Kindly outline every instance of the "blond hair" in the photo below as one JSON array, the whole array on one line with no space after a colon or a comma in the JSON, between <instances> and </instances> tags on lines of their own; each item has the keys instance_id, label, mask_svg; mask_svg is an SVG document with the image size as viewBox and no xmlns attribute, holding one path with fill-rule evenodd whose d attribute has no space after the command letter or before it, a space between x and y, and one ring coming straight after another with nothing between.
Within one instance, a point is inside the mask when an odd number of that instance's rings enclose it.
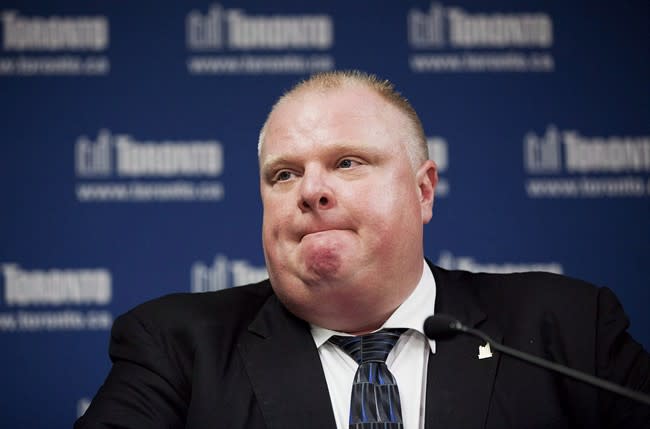
<instances>
[{"instance_id":1,"label":"blond hair","mask_svg":"<svg viewBox=\"0 0 650 429\"><path fill-rule=\"evenodd\" d=\"M314 90L324 91L341 88L347 85L360 84L373 91L394 107L406 117L408 126L406 149L411 165L415 171L428 157L428 152L425 134L421 122L417 113L407 99L398 92L390 81L380 79L375 75L355 70L335 71L317 73L298 83L282 95L273 106L260 132L258 142L258 157L261 151L269 119L274 110L283 102L299 92Z\"/></svg>"}]
</instances>

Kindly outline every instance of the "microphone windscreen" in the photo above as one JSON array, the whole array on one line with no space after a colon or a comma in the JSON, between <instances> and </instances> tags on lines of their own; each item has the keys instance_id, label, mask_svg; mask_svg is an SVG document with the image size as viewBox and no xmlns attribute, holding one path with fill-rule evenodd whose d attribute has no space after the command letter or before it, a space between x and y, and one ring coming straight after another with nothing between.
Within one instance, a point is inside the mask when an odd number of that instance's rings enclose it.
<instances>
[{"instance_id":1,"label":"microphone windscreen","mask_svg":"<svg viewBox=\"0 0 650 429\"><path fill-rule=\"evenodd\" d=\"M457 322L457 320L450 316L439 314L427 318L424 323L424 332L427 337L431 339L440 339L449 338L456 335L458 332L454 327Z\"/></svg>"}]
</instances>

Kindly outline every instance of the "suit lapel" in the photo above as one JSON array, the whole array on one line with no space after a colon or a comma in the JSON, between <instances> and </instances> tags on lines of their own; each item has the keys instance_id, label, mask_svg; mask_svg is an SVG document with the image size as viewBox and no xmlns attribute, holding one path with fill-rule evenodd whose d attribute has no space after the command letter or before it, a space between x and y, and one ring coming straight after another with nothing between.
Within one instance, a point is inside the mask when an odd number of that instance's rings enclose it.
<instances>
[{"instance_id":1,"label":"suit lapel","mask_svg":"<svg viewBox=\"0 0 650 429\"><path fill-rule=\"evenodd\" d=\"M260 408L269 429L330 428L336 427L326 382L317 350L307 324L289 313L279 302L273 294L267 301L242 337L238 347Z\"/></svg>"},{"instance_id":2,"label":"suit lapel","mask_svg":"<svg viewBox=\"0 0 650 429\"><path fill-rule=\"evenodd\" d=\"M453 338L436 341L436 353L430 355L428 367L426 410L426 429L454 427L473 428L485 428L490 400L499 359L499 355L495 353L491 358L478 359L480 340L466 335L460 335ZM502 335L482 311L474 294L469 273L450 272L431 265L436 283L436 298L435 313L451 315L470 327L479 327L496 341L501 342Z\"/></svg>"}]
</instances>

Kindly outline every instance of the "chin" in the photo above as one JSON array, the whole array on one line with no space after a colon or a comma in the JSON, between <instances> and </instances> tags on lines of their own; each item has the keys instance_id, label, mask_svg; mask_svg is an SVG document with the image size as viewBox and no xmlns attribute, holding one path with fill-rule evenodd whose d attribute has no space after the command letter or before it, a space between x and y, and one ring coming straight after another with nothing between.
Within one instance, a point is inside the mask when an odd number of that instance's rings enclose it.
<instances>
[{"instance_id":1,"label":"chin","mask_svg":"<svg viewBox=\"0 0 650 429\"><path fill-rule=\"evenodd\" d=\"M317 281L320 280L325 282L339 279L341 272L341 262L338 260L333 261L331 260L320 260L314 263L313 263L308 266L307 271L309 273L308 277L313 279Z\"/></svg>"}]
</instances>

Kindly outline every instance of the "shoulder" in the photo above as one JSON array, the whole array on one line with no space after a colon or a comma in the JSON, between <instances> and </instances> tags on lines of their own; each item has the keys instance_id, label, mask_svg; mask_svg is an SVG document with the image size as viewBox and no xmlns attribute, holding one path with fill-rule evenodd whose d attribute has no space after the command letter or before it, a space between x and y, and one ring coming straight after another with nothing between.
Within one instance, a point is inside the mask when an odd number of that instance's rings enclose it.
<instances>
[{"instance_id":1,"label":"shoulder","mask_svg":"<svg viewBox=\"0 0 650 429\"><path fill-rule=\"evenodd\" d=\"M522 304L529 303L536 306L545 305L545 304L555 306L561 303L582 302L586 300L597 299L598 295L602 289L588 282L567 276L548 272L524 272L503 274L487 273L478 273L456 270L447 270L434 266L434 271L442 281L440 286L445 287L445 284L466 289L469 293L485 303L496 302L502 303L515 302Z\"/></svg>"},{"instance_id":2,"label":"shoulder","mask_svg":"<svg viewBox=\"0 0 650 429\"><path fill-rule=\"evenodd\" d=\"M230 288L214 292L194 293L182 293L172 294L151 300L137 306L121 316L116 323L121 319L134 319L143 324L155 326L157 330L172 329L178 327L190 328L195 325L202 325L211 324L224 326L249 322L253 319L261 307L274 294L268 281L263 281L258 283Z\"/></svg>"},{"instance_id":3,"label":"shoulder","mask_svg":"<svg viewBox=\"0 0 650 429\"><path fill-rule=\"evenodd\" d=\"M516 300L520 302L529 302L536 305L550 304L554 306L560 303L580 302L585 300L596 299L599 288L592 284L585 281L563 275L544 272L522 272L507 274L490 274L482 273L476 274L477 284L481 284L481 294L486 297L493 294L504 300Z\"/></svg>"},{"instance_id":4,"label":"shoulder","mask_svg":"<svg viewBox=\"0 0 650 429\"><path fill-rule=\"evenodd\" d=\"M603 308L608 306L620 310L620 305L612 292L584 281L563 275L544 272L526 272L505 274L477 273L454 270L446 270L433 266L436 282L440 295L456 302L473 302L490 318L495 321L506 330L515 325L526 324L552 323L580 325L593 327L601 315ZM617 311L617 317L625 320L623 312Z\"/></svg>"}]
</instances>

